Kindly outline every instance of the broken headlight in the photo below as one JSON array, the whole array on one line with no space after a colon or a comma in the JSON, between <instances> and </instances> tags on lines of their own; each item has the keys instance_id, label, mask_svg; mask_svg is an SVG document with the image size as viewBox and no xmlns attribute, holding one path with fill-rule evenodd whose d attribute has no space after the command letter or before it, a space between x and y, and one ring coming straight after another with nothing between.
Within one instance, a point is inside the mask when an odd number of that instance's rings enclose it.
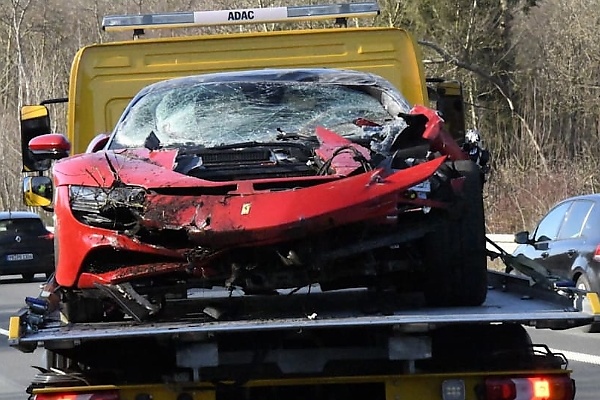
<instances>
[{"instance_id":1,"label":"broken headlight","mask_svg":"<svg viewBox=\"0 0 600 400\"><path fill-rule=\"evenodd\" d=\"M90 225L109 229L122 230L130 229L136 224L138 212L144 208L145 195L145 189L137 187L113 187L109 188L82 186L70 186L69 191L71 209L75 217L81 222Z\"/></svg>"}]
</instances>

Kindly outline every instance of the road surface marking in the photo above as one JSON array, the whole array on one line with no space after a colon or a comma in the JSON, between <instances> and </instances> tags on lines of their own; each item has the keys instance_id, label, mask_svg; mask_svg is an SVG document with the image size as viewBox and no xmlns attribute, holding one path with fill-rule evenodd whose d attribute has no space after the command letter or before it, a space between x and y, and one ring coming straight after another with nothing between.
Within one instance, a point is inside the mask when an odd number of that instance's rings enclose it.
<instances>
[{"instance_id":1,"label":"road surface marking","mask_svg":"<svg viewBox=\"0 0 600 400\"><path fill-rule=\"evenodd\" d=\"M596 365L600 365L600 356L583 353L574 352L556 349L549 349L554 353L561 353L570 361L575 361L590 364Z\"/></svg>"},{"instance_id":2,"label":"road surface marking","mask_svg":"<svg viewBox=\"0 0 600 400\"><path fill-rule=\"evenodd\" d=\"M3 336L7 336L9 335L9 331L4 329L0 328L0 334L5 335Z\"/></svg>"}]
</instances>

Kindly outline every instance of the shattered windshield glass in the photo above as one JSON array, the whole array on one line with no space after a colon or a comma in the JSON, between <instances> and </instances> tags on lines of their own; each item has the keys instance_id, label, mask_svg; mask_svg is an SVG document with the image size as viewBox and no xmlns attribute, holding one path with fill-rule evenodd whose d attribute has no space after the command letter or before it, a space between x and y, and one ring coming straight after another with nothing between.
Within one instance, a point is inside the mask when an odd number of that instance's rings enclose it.
<instances>
[{"instance_id":1,"label":"shattered windshield glass","mask_svg":"<svg viewBox=\"0 0 600 400\"><path fill-rule=\"evenodd\" d=\"M116 128L111 148L142 147L145 141L152 133L157 137L161 147L188 145L211 147L244 142L273 142L280 133L312 136L316 126L323 126L343 136L362 135L363 129L353 122L361 118L382 126L395 119L389 110L405 109L404 104L390 104L390 98L368 86L351 86L318 82L261 81L257 82L217 82L191 83L187 85L172 86L162 90L151 91L131 106L126 115Z\"/></svg>"}]
</instances>

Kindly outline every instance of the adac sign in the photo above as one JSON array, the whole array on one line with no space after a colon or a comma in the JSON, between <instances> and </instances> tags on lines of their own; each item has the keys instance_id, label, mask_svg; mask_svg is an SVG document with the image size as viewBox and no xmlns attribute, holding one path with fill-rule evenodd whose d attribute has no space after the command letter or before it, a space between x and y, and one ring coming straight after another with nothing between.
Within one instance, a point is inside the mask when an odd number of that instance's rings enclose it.
<instances>
[{"instance_id":1,"label":"adac sign","mask_svg":"<svg viewBox=\"0 0 600 400\"><path fill-rule=\"evenodd\" d=\"M250 10L247 11L230 11L228 15L228 21L253 20L255 17L254 11Z\"/></svg>"}]
</instances>

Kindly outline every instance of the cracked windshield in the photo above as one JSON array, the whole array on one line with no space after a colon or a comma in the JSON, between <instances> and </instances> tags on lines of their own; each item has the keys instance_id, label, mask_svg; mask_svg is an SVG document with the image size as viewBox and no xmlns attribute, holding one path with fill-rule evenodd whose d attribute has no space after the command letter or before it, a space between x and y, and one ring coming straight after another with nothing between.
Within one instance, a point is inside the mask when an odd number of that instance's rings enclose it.
<instances>
[{"instance_id":1,"label":"cracked windshield","mask_svg":"<svg viewBox=\"0 0 600 400\"><path fill-rule=\"evenodd\" d=\"M142 147L149 136L153 134L157 137L161 147L180 146L202 146L209 147L246 142L266 142L275 140L278 135L285 134L303 136L312 136L316 126L323 126L345 136L363 136L363 129L353 123L360 117L380 125L393 119L384 105L359 87L350 87L337 84L284 82L221 82L188 84L157 91L152 91L140 99L132 106L124 120L118 125L111 148Z\"/></svg>"}]
</instances>

